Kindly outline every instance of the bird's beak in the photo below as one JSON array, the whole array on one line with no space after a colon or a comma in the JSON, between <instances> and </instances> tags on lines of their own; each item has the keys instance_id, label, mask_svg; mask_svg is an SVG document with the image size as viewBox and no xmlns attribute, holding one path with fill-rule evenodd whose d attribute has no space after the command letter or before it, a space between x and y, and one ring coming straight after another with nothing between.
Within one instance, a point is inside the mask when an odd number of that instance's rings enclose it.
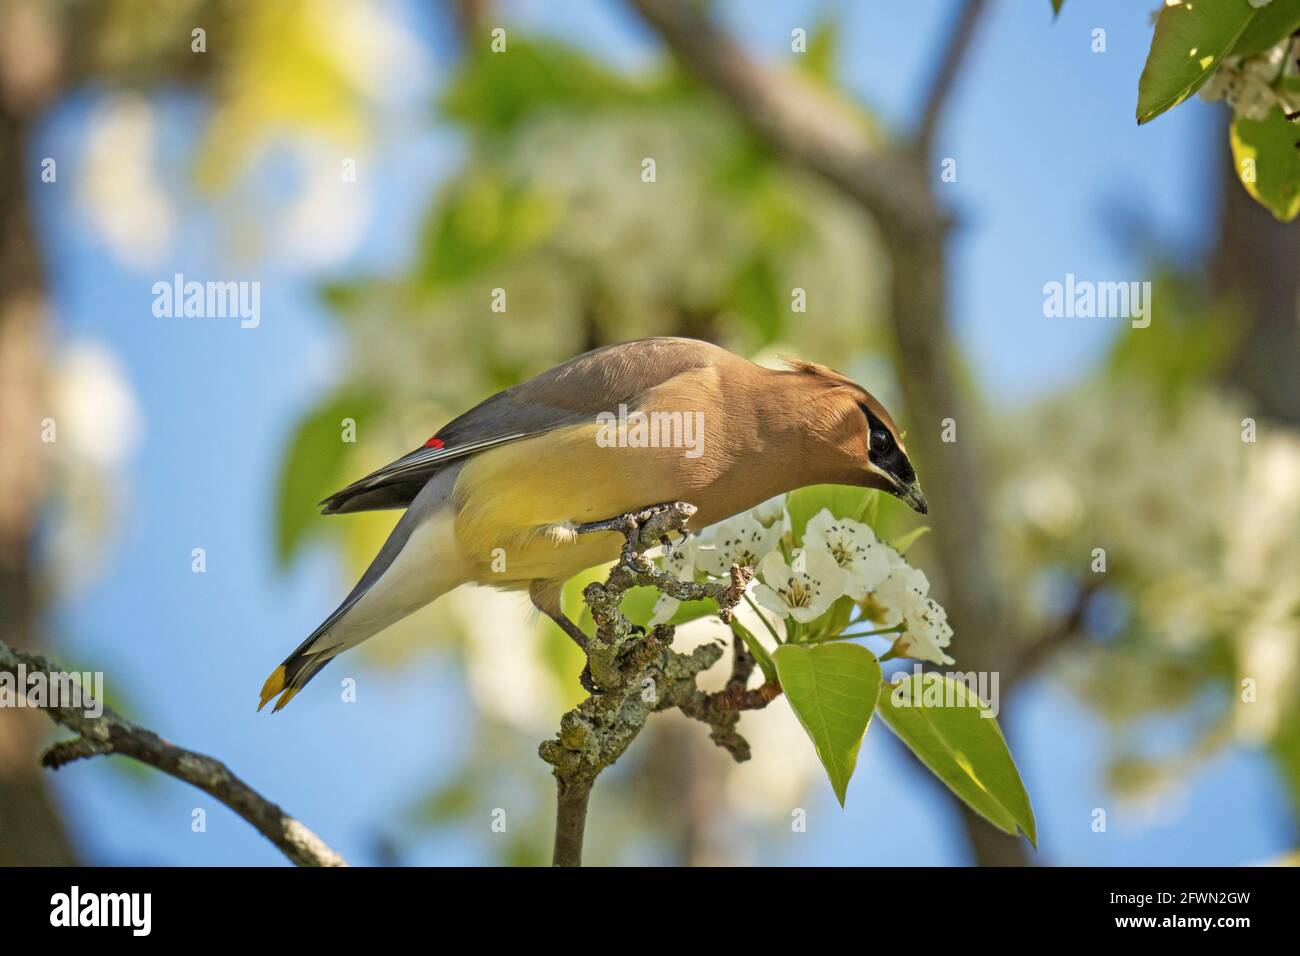
<instances>
[{"instance_id":1,"label":"bird's beak","mask_svg":"<svg viewBox=\"0 0 1300 956\"><path fill-rule=\"evenodd\" d=\"M928 503L918 481L914 480L907 484L900 484L898 496L917 512L923 515L928 514Z\"/></svg>"}]
</instances>

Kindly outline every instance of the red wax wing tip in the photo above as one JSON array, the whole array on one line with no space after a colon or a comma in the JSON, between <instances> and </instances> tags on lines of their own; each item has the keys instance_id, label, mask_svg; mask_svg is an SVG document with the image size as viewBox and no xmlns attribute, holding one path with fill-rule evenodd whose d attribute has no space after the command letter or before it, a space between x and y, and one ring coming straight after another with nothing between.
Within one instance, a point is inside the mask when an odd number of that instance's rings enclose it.
<instances>
[{"instance_id":1,"label":"red wax wing tip","mask_svg":"<svg viewBox=\"0 0 1300 956\"><path fill-rule=\"evenodd\" d=\"M441 449L444 447L444 442L435 435L426 441L425 446L430 448Z\"/></svg>"}]
</instances>

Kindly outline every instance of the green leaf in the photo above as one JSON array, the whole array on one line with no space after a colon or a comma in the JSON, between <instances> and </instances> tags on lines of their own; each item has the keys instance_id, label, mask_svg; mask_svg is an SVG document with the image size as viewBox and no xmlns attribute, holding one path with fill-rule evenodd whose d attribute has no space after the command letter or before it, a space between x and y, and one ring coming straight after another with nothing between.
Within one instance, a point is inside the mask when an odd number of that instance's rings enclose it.
<instances>
[{"instance_id":1,"label":"green leaf","mask_svg":"<svg viewBox=\"0 0 1300 956\"><path fill-rule=\"evenodd\" d=\"M829 609L820 617L821 632L829 636L837 634L845 629L849 624L857 605L853 598L843 595L834 601Z\"/></svg>"},{"instance_id":2,"label":"green leaf","mask_svg":"<svg viewBox=\"0 0 1300 956\"><path fill-rule=\"evenodd\" d=\"M506 134L526 119L548 108L589 111L634 103L646 98L650 90L643 90L597 60L564 43L542 38L525 38L512 31L504 54L481 49L464 58L441 100L442 114L475 130L490 134Z\"/></svg>"},{"instance_id":3,"label":"green leaf","mask_svg":"<svg viewBox=\"0 0 1300 956\"><path fill-rule=\"evenodd\" d=\"M1233 356L1237 354L1237 344L1249 327L1242 312L1242 303L1226 298L1206 296L1200 278L1164 269L1156 275L1150 301L1162 303L1162 322L1160 336L1116 336L1110 357L1104 367L1106 376L1121 381L1145 380L1162 402L1181 404L1191 392L1222 376Z\"/></svg>"},{"instance_id":4,"label":"green leaf","mask_svg":"<svg viewBox=\"0 0 1300 956\"><path fill-rule=\"evenodd\" d=\"M875 657L865 648L852 644L834 643L809 646L783 645L776 650L773 657L782 688L793 710L814 744L840 804L844 805L847 787L855 768L859 748L881 690L881 669Z\"/></svg>"},{"instance_id":5,"label":"green leaf","mask_svg":"<svg viewBox=\"0 0 1300 956\"><path fill-rule=\"evenodd\" d=\"M797 545L801 545L808 521L824 508L829 509L833 516L868 523L867 518L872 515L877 493L870 489L843 485L816 485L801 488L787 495L786 506L791 519L794 538Z\"/></svg>"},{"instance_id":6,"label":"green leaf","mask_svg":"<svg viewBox=\"0 0 1300 956\"><path fill-rule=\"evenodd\" d=\"M768 256L759 254L738 270L733 280L731 292L731 301L736 312L750 322L758 333L760 342L766 345L778 338L782 333L786 316L789 312L788 294L780 285L774 268Z\"/></svg>"},{"instance_id":7,"label":"green leaf","mask_svg":"<svg viewBox=\"0 0 1300 956\"><path fill-rule=\"evenodd\" d=\"M1055 17L1059 16L1065 0L1051 0L1052 9Z\"/></svg>"},{"instance_id":8,"label":"green leaf","mask_svg":"<svg viewBox=\"0 0 1300 956\"><path fill-rule=\"evenodd\" d=\"M638 626L647 628L660 593L656 588L645 586L631 588L625 593L621 605L622 612L627 619ZM682 624L717 613L718 609L716 602L704 598L704 600L682 602L672 617L667 623L674 626Z\"/></svg>"},{"instance_id":9,"label":"green leaf","mask_svg":"<svg viewBox=\"0 0 1300 956\"><path fill-rule=\"evenodd\" d=\"M1144 123L1185 100L1205 82L1243 34L1257 12L1247 0L1218 0L1214 2L1176 0L1161 7L1148 57L1139 81L1137 121Z\"/></svg>"},{"instance_id":10,"label":"green leaf","mask_svg":"<svg viewBox=\"0 0 1300 956\"><path fill-rule=\"evenodd\" d=\"M930 526L923 525L913 529L906 533L893 539L889 544L895 550L903 555L909 547L917 540L931 530Z\"/></svg>"},{"instance_id":11,"label":"green leaf","mask_svg":"<svg viewBox=\"0 0 1300 956\"><path fill-rule=\"evenodd\" d=\"M740 637L749 652L754 657L767 682L775 682L778 678L775 663L767 650L757 637L734 617L730 623L733 633Z\"/></svg>"},{"instance_id":12,"label":"green leaf","mask_svg":"<svg viewBox=\"0 0 1300 956\"><path fill-rule=\"evenodd\" d=\"M557 209L539 193L526 186L509 182L493 169L483 166L454 179L444 188L425 225L420 275L431 288L467 279L484 270L501 266L548 236L556 221Z\"/></svg>"},{"instance_id":13,"label":"green leaf","mask_svg":"<svg viewBox=\"0 0 1300 956\"><path fill-rule=\"evenodd\" d=\"M343 440L343 419L348 418L355 420L358 431L364 428L379 404L374 397L354 392L345 392L331 398L301 421L281 467L277 495L275 549L277 563L285 567L311 533L323 530L318 502L346 484L341 475L351 445Z\"/></svg>"},{"instance_id":14,"label":"green leaf","mask_svg":"<svg viewBox=\"0 0 1300 956\"><path fill-rule=\"evenodd\" d=\"M1290 222L1300 211L1300 147L1300 126L1287 120L1280 107L1275 106L1264 121L1254 121L1238 116L1231 125L1230 140L1235 169L1245 189L1256 201L1268 208L1279 221Z\"/></svg>"},{"instance_id":15,"label":"green leaf","mask_svg":"<svg viewBox=\"0 0 1300 956\"><path fill-rule=\"evenodd\" d=\"M820 21L814 26L808 39L807 52L796 60L801 69L820 80L832 84L837 74L838 31L839 27L837 20L828 18Z\"/></svg>"},{"instance_id":16,"label":"green leaf","mask_svg":"<svg viewBox=\"0 0 1300 956\"><path fill-rule=\"evenodd\" d=\"M1002 831L1015 835L1019 828L1036 847L1036 828L1032 808L1018 771L995 719L981 715L986 706L961 682L934 672L907 677L881 695L877 709L887 725L937 777L970 807Z\"/></svg>"},{"instance_id":17,"label":"green leaf","mask_svg":"<svg viewBox=\"0 0 1300 956\"><path fill-rule=\"evenodd\" d=\"M1273 0L1268 5L1258 10L1247 28L1241 35L1229 53L1234 56L1250 57L1258 54L1276 45L1300 27L1300 0Z\"/></svg>"}]
</instances>

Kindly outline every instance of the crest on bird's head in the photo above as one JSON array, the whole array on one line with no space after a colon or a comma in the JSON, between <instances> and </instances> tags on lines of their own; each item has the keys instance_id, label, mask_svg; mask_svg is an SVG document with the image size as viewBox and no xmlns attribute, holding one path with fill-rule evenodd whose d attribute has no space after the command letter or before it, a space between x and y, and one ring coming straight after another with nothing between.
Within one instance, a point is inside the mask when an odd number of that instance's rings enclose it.
<instances>
[{"instance_id":1,"label":"crest on bird's head","mask_svg":"<svg viewBox=\"0 0 1300 956\"><path fill-rule=\"evenodd\" d=\"M822 379L829 384L844 386L855 392L857 400L881 423L887 428L898 445L902 447L903 433L899 432L889 413L873 395L852 379L826 366L793 357L782 356L780 360L793 371Z\"/></svg>"},{"instance_id":2,"label":"crest on bird's head","mask_svg":"<svg viewBox=\"0 0 1300 956\"><path fill-rule=\"evenodd\" d=\"M851 418L853 426L865 435L865 468L869 473L864 483L898 497L922 514L928 513L928 506L903 443L903 437L887 410L871 393L848 377L823 365L794 358L782 357L782 361L796 374L814 377L831 389L850 392L860 416Z\"/></svg>"}]
</instances>

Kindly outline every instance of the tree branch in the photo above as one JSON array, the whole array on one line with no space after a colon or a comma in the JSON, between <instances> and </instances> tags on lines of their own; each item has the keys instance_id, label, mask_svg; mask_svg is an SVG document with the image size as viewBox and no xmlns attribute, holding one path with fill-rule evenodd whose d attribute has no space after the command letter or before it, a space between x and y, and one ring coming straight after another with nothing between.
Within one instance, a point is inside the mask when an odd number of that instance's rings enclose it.
<instances>
[{"instance_id":1,"label":"tree branch","mask_svg":"<svg viewBox=\"0 0 1300 956\"><path fill-rule=\"evenodd\" d=\"M1085 618L1092 598L1101 590L1100 582L1090 579L1079 587L1069 608L1052 627L1042 632L1033 640L1025 644L1012 657L1005 669L1004 682L1008 689L1019 685L1041 667L1053 655L1067 646L1084 633Z\"/></svg>"},{"instance_id":2,"label":"tree branch","mask_svg":"<svg viewBox=\"0 0 1300 956\"><path fill-rule=\"evenodd\" d=\"M632 587L649 586L682 601L710 599L718 603L720 616L727 621L752 577L752 570L733 566L728 582L700 583L679 580L651 564L643 555L675 532L682 535L695 507L679 501L579 527L578 532L621 531L627 539L621 556L603 583L588 584L583 596L597 627L586 648L589 670L597 691L562 717L558 736L540 744L539 755L552 766L557 782L557 818L553 862L557 866L580 866L590 792L598 775L622 755L654 712L675 708L710 727L710 737L740 762L750 758L749 745L736 730L740 711L763 707L781 692L778 684L766 684L752 691L743 686L754 666L737 656L726 690L711 695L696 687L696 677L722 659L724 649L718 644L703 645L686 655L671 650L674 627L660 624L648 635L620 612L623 595Z\"/></svg>"},{"instance_id":3,"label":"tree branch","mask_svg":"<svg viewBox=\"0 0 1300 956\"><path fill-rule=\"evenodd\" d=\"M79 735L73 739L54 744L42 757L41 765L54 770L72 761L99 755L118 754L132 758L201 789L239 814L299 866L346 866L345 861L306 826L257 793L217 759L178 747L105 706L100 717L86 716L85 707L72 707L48 699L39 707L51 720ZM65 672L41 656L15 651L0 641L0 673L13 675L21 695L27 696L27 677L42 673L49 688L58 687Z\"/></svg>"},{"instance_id":4,"label":"tree branch","mask_svg":"<svg viewBox=\"0 0 1300 956\"><path fill-rule=\"evenodd\" d=\"M743 49L715 26L695 5L675 0L631 0L632 5L657 32L684 68L730 101L738 117L768 144L791 160L826 178L893 229L921 232L941 231L945 225L911 167L913 159L905 153L881 148L870 141L865 122L846 104L834 100L794 71L776 73L753 61Z\"/></svg>"},{"instance_id":5,"label":"tree branch","mask_svg":"<svg viewBox=\"0 0 1300 956\"><path fill-rule=\"evenodd\" d=\"M985 12L988 0L966 0L946 40L938 61L938 67L925 98L916 138L917 149L921 156L928 157L942 114L975 35L977 25Z\"/></svg>"}]
</instances>

